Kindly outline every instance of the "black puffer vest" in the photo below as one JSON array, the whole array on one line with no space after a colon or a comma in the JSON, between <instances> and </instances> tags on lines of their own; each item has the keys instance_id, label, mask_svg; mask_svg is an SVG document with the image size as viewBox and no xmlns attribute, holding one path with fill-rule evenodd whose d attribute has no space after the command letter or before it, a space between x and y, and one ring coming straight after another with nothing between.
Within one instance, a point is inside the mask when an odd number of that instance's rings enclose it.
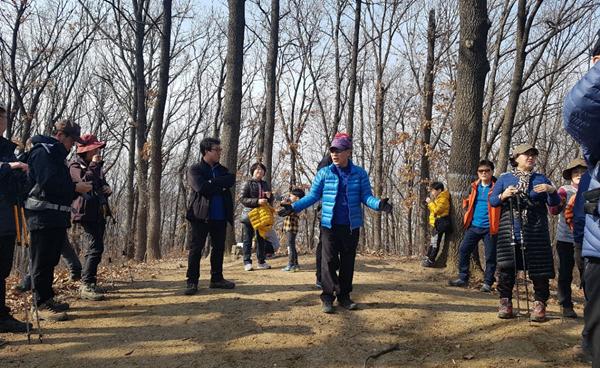
<instances>
[{"instance_id":1,"label":"black puffer vest","mask_svg":"<svg viewBox=\"0 0 600 368\"><path fill-rule=\"evenodd\" d=\"M549 233L548 213L546 205L535 201L533 207L527 207L526 219L524 219L523 234L525 249L525 258L526 264L530 277L545 278L555 278L552 248ZM508 201L503 204L501 213L500 224L497 242L497 265L498 269L514 269L515 265L515 252L519 252L516 259L521 260L519 241L517 240L517 247L511 246L511 229L509 203ZM518 264L518 269L522 269L522 264ZM518 220L515 213L515 221L519 221ZM519 239L519 235L515 234L517 239ZM522 208L526 207L523 203Z\"/></svg>"}]
</instances>

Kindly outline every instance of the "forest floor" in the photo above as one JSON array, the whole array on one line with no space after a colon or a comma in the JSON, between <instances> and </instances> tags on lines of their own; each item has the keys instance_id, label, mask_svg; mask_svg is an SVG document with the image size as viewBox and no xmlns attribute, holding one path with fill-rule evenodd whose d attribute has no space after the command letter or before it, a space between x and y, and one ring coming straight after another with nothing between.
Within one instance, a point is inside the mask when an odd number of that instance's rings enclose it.
<instances>
[{"instance_id":1,"label":"forest floor","mask_svg":"<svg viewBox=\"0 0 600 368\"><path fill-rule=\"evenodd\" d=\"M356 311L337 310L337 314L327 315L321 312L318 292L314 280L313 256L300 256L303 271L289 274L280 271L287 261L285 257L273 258L271 270L244 272L240 261L225 263L225 277L238 283L235 290L213 290L207 288L207 272L202 272L199 294L192 296L183 296L186 263L183 259L169 260L137 266L133 269L133 283L124 268L115 272L119 279L109 291L107 300L99 303L75 299L76 285L63 287L72 307L69 322L43 323L44 342L28 344L25 334L0 334L5 343L0 348L0 367L160 367L363 367L367 357L397 344L399 349L368 361L368 367L587 367L571 358L571 349L579 340L584 319L568 320L560 318L555 298L550 301L548 322L538 324L530 323L526 318L503 320L496 318L498 294L484 294L475 289L447 288L448 272L441 269L422 269L416 260L358 255L352 298L362 307ZM583 315L581 294L577 292L576 313ZM202 259L202 270L209 269L208 259Z\"/></svg>"}]
</instances>

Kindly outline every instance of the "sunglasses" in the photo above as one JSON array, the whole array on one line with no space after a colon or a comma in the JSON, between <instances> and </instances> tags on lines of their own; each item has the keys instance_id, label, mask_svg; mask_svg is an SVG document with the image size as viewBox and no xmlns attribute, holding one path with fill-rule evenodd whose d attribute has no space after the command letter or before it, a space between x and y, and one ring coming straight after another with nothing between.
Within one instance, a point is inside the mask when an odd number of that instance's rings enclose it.
<instances>
[{"instance_id":1,"label":"sunglasses","mask_svg":"<svg viewBox=\"0 0 600 368\"><path fill-rule=\"evenodd\" d=\"M490 173L491 171L491 169L478 169L478 171L477 169L478 173Z\"/></svg>"}]
</instances>

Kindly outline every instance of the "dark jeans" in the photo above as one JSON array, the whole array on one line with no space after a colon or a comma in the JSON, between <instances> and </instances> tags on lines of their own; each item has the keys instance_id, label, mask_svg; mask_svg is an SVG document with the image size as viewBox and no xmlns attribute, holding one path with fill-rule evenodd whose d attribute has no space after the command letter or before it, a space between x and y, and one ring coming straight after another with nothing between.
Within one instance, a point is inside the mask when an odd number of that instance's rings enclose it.
<instances>
[{"instance_id":1,"label":"dark jeans","mask_svg":"<svg viewBox=\"0 0 600 368\"><path fill-rule=\"evenodd\" d=\"M575 264L575 252L573 243L564 242L558 241L556 245L557 254L559 259L558 286L558 294L559 304L563 307L573 307L571 286L573 279L573 271ZM580 279L583 274L583 270L579 269Z\"/></svg>"},{"instance_id":2,"label":"dark jeans","mask_svg":"<svg viewBox=\"0 0 600 368\"><path fill-rule=\"evenodd\" d=\"M495 282L496 260L496 236L489 233L489 229L480 228L474 226L470 226L465 233L463 240L459 248L459 276L461 280L468 282L470 274L470 256L477 248L479 241L484 240L485 260L485 268L484 283L491 286Z\"/></svg>"},{"instance_id":3,"label":"dark jeans","mask_svg":"<svg viewBox=\"0 0 600 368\"><path fill-rule=\"evenodd\" d=\"M10 313L10 309L6 305L5 301L6 295L6 279L9 275L11 271L13 260L16 235L9 235L7 236L1 236L0 239L0 317L6 316Z\"/></svg>"},{"instance_id":4,"label":"dark jeans","mask_svg":"<svg viewBox=\"0 0 600 368\"><path fill-rule=\"evenodd\" d=\"M500 298L505 298L512 299L512 294L515 283L515 271L513 267L509 269L498 269L498 280L497 289L500 295ZM530 277L533 284L534 294L534 300L546 303L550 295L549 286L549 278ZM524 293L524 290L519 292Z\"/></svg>"},{"instance_id":5,"label":"dark jeans","mask_svg":"<svg viewBox=\"0 0 600 368\"><path fill-rule=\"evenodd\" d=\"M55 296L52 287L55 266L59 263L61 251L66 241L67 237L66 228L51 228L31 231L31 246L32 268L31 272L36 290L36 296L38 304L44 303Z\"/></svg>"},{"instance_id":6,"label":"dark jeans","mask_svg":"<svg viewBox=\"0 0 600 368\"><path fill-rule=\"evenodd\" d=\"M317 283L321 283L322 279L321 273L322 255L322 245L321 234L321 230L319 230L319 240L316 249L316 279Z\"/></svg>"},{"instance_id":7,"label":"dark jeans","mask_svg":"<svg viewBox=\"0 0 600 368\"><path fill-rule=\"evenodd\" d=\"M244 228L243 231L243 258L244 264L251 264L252 262L251 256L252 252L252 240L256 234L257 242L256 252L257 254L258 263L261 264L265 263L265 244L266 242L254 228L249 224L243 223Z\"/></svg>"},{"instance_id":8,"label":"dark jeans","mask_svg":"<svg viewBox=\"0 0 600 368\"><path fill-rule=\"evenodd\" d=\"M86 248L85 253L85 261L82 274L82 282L86 284L95 284L97 281L97 272L98 266L101 260L104 249L104 237L106 225L106 221L101 221L97 222L82 222L81 224L84 230L85 244Z\"/></svg>"},{"instance_id":9,"label":"dark jeans","mask_svg":"<svg viewBox=\"0 0 600 368\"><path fill-rule=\"evenodd\" d=\"M63 245L61 251L60 255L64 265L69 269L71 277L75 277L77 278L81 277L82 270L82 266L78 256L76 253L67 236ZM31 290L31 281L30 270L29 273L24 276L21 282L21 287L25 290Z\"/></svg>"},{"instance_id":10,"label":"dark jeans","mask_svg":"<svg viewBox=\"0 0 600 368\"><path fill-rule=\"evenodd\" d=\"M188 268L186 276L188 283L192 283L197 284L200 276L200 262L203 250L205 246L208 235L210 234L211 242L211 251L210 255L211 271L211 281L219 281L223 280L223 261L227 223L225 220L219 221L209 219L208 223L197 221L191 221L192 233L190 248L188 256Z\"/></svg>"},{"instance_id":11,"label":"dark jeans","mask_svg":"<svg viewBox=\"0 0 600 368\"><path fill-rule=\"evenodd\" d=\"M432 232L430 243L430 245L427 251L427 258L433 263L434 263L437 257L439 249L443 239L446 239L447 235L443 232L437 232L437 230L433 229Z\"/></svg>"},{"instance_id":12,"label":"dark jeans","mask_svg":"<svg viewBox=\"0 0 600 368\"><path fill-rule=\"evenodd\" d=\"M298 264L298 256L296 246L296 241L297 233L293 232L286 232L288 251L288 260L289 258L288 264L297 266Z\"/></svg>"},{"instance_id":13,"label":"dark jeans","mask_svg":"<svg viewBox=\"0 0 600 368\"><path fill-rule=\"evenodd\" d=\"M348 298L352 290L352 285L356 252L359 239L359 228L351 230L349 225L334 225L331 229L321 227L322 252L322 261L321 265L322 273L322 289L321 300L333 302L337 296L338 299ZM335 272L339 269L339 275Z\"/></svg>"},{"instance_id":14,"label":"dark jeans","mask_svg":"<svg viewBox=\"0 0 600 368\"><path fill-rule=\"evenodd\" d=\"M597 259L593 262L586 262L584 276L585 280L584 289L587 302L584 311L584 330L587 335L587 341L583 344L588 346L593 355L593 368L600 368L600 260Z\"/></svg>"}]
</instances>

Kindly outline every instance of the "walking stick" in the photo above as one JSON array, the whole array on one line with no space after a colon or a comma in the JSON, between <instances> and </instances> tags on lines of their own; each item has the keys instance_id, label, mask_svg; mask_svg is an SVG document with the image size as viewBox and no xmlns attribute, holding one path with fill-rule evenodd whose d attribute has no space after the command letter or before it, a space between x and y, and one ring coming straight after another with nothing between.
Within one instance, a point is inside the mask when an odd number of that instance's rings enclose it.
<instances>
[{"instance_id":1,"label":"walking stick","mask_svg":"<svg viewBox=\"0 0 600 368\"><path fill-rule=\"evenodd\" d=\"M516 241L515 226L514 222L515 218L514 214L514 210L515 204L514 206L515 196L511 196L509 199L509 217L510 221L511 241L511 248L513 253L514 265L514 275L517 288L516 289L517 311L517 315L521 315L520 300L520 293L518 279L517 255L516 250L517 243Z\"/></svg>"},{"instance_id":2,"label":"walking stick","mask_svg":"<svg viewBox=\"0 0 600 368\"><path fill-rule=\"evenodd\" d=\"M24 247L29 247L29 239L24 209L18 205L14 205L13 210L15 217L15 222L17 233L18 244ZM33 316L35 318L36 326L38 333L38 339L41 344L43 341L43 334L40 322L38 308L33 270L33 266L31 250L28 253L28 265L30 274L32 298ZM27 307L25 312L26 316L26 328L28 343L31 344L31 338L32 332L29 326L29 312Z\"/></svg>"},{"instance_id":3,"label":"walking stick","mask_svg":"<svg viewBox=\"0 0 600 368\"><path fill-rule=\"evenodd\" d=\"M520 245L522 257L523 267L523 279L524 277L523 283L525 287L525 291L527 311L527 316L530 316L529 291L529 287L528 286L529 282L529 278L528 267L526 259L526 245L524 239L524 233L523 228L524 226L523 215L521 207L521 201L517 199L517 212L519 217L520 227ZM527 195L523 193L522 195Z\"/></svg>"}]
</instances>

